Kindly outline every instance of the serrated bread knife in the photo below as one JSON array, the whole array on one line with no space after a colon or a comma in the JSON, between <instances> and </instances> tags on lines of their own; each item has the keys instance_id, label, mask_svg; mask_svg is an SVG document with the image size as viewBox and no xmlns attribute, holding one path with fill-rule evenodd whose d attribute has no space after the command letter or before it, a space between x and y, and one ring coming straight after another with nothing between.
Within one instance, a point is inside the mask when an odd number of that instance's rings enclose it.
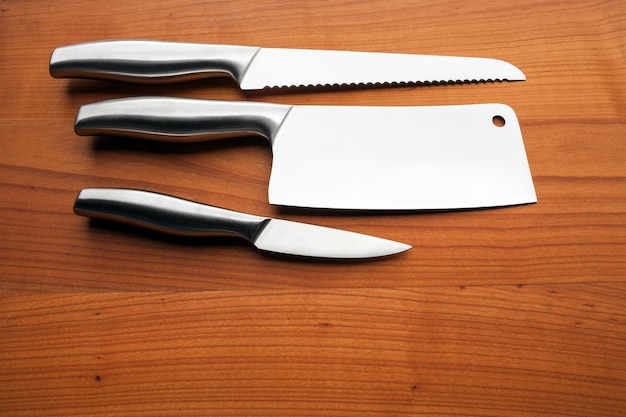
<instances>
[{"instance_id":1,"label":"serrated bread knife","mask_svg":"<svg viewBox=\"0 0 626 417\"><path fill-rule=\"evenodd\" d=\"M324 50L268 48L143 40L112 40L76 44L56 48L52 53L49 69L52 76L56 78L69 77L103 79L149 83L156 82L170 82L215 76L232 76L243 90L255 90L271 87L284 87L373 84L440 83L474 82L481 81L525 80L524 74L512 64L497 59L389 53Z\"/></svg>"},{"instance_id":2,"label":"serrated bread knife","mask_svg":"<svg viewBox=\"0 0 626 417\"><path fill-rule=\"evenodd\" d=\"M255 102L241 102L162 97L140 97L104 101L84 105L78 110L74 130L80 135L124 135L175 142L210 140L229 136L260 135L270 141L273 157L269 188L269 202L278 205L317 208L379 210L420 210L477 208L523 204L537 201L518 120L512 108L502 104L484 104L440 106L371 107L367 106L302 106Z\"/></svg>"},{"instance_id":3,"label":"serrated bread knife","mask_svg":"<svg viewBox=\"0 0 626 417\"><path fill-rule=\"evenodd\" d=\"M211 206L162 194L142 190L111 188L88 188L81 191L75 201L74 211L77 215L120 222L176 235L201 237L232 236L245 239L254 245L259 250L275 253L308 257L350 259L355 259L387 256L408 250L412 246L388 240L351 232L289 221L256 216Z\"/></svg>"}]
</instances>

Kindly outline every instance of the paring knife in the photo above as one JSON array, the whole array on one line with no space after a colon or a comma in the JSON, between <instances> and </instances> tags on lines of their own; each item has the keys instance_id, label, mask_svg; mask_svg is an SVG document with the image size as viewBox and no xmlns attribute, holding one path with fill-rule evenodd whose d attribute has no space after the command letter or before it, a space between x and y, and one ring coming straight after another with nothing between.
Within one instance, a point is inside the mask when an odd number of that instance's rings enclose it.
<instances>
[{"instance_id":1,"label":"paring knife","mask_svg":"<svg viewBox=\"0 0 626 417\"><path fill-rule=\"evenodd\" d=\"M221 236L233 236L246 239L261 251L309 257L352 259L380 257L403 252L411 248L409 245L361 234L324 227L257 216L219 208L166 195L142 190L113 188L88 188L81 191L75 201L74 212L82 216L116 221L176 235L204 237Z\"/></svg>"},{"instance_id":2,"label":"paring knife","mask_svg":"<svg viewBox=\"0 0 626 417\"><path fill-rule=\"evenodd\" d=\"M75 44L56 48L52 54L49 67L51 75L56 78L69 77L103 79L151 83L156 82L170 82L215 76L232 76L243 90L255 90L270 87L286 87L371 84L440 83L516 80L525 80L524 74L512 64L497 59L390 53L300 49L287 49L142 40L113 40Z\"/></svg>"},{"instance_id":3,"label":"paring knife","mask_svg":"<svg viewBox=\"0 0 626 417\"><path fill-rule=\"evenodd\" d=\"M296 106L279 104L158 97L140 97L104 101L85 105L80 108L75 121L75 131L80 135L126 135L168 141L202 141L229 136L258 135L265 137L271 144L273 159L269 188L269 202L278 205L318 208L378 210L418 210L478 208L533 203L537 201L518 120L512 108L501 104L484 104L445 106L370 107L366 106Z\"/></svg>"}]
</instances>

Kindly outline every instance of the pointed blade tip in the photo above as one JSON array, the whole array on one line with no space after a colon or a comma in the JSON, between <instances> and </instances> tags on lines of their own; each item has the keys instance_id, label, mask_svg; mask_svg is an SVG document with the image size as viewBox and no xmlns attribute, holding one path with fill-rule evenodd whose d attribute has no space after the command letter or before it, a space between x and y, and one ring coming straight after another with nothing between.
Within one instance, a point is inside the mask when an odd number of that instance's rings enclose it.
<instances>
[{"instance_id":1,"label":"pointed blade tip","mask_svg":"<svg viewBox=\"0 0 626 417\"><path fill-rule=\"evenodd\" d=\"M407 244L401 243L402 242L388 241L394 243L393 247L389 249L391 250L385 255L380 255L383 256L388 256L402 253L412 249L412 246Z\"/></svg>"}]
</instances>

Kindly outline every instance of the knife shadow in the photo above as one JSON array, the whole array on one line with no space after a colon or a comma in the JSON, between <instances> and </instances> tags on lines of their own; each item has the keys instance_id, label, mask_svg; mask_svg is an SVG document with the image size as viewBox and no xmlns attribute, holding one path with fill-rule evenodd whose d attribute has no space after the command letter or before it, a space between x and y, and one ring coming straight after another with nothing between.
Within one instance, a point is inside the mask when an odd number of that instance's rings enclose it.
<instances>
[{"instance_id":1,"label":"knife shadow","mask_svg":"<svg viewBox=\"0 0 626 417\"><path fill-rule=\"evenodd\" d=\"M367 258L323 258L302 256L296 255L282 254L264 251L259 251L264 257L278 260L282 262L316 264L339 265L369 264L373 263L384 262L403 256L406 256L409 251L383 256Z\"/></svg>"},{"instance_id":2,"label":"knife shadow","mask_svg":"<svg viewBox=\"0 0 626 417\"><path fill-rule=\"evenodd\" d=\"M536 204L535 202L529 203L512 204L497 206L462 208L436 209L415 209L411 210L407 209L396 210L360 209L344 209L322 208L292 207L294 206L276 206L277 213L283 216L300 216L309 215L314 216L361 217L387 216L422 215L433 215L449 213L472 212L476 211L495 210L525 205Z\"/></svg>"},{"instance_id":3,"label":"knife shadow","mask_svg":"<svg viewBox=\"0 0 626 417\"><path fill-rule=\"evenodd\" d=\"M272 152L268 141L262 137L253 135L241 136L227 138L193 142L172 142L112 135L99 135L86 137L92 141L92 148L94 152L111 151L124 151L140 153L156 153L187 154L216 152L233 148L250 147L262 147L266 148L268 152Z\"/></svg>"}]
</instances>

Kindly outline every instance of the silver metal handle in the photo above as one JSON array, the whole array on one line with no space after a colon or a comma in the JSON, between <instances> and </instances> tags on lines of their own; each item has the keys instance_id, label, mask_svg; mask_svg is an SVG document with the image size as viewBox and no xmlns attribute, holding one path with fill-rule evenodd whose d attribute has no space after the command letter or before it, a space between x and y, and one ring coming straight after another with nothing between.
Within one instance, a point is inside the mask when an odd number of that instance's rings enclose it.
<instances>
[{"instance_id":1,"label":"silver metal handle","mask_svg":"<svg viewBox=\"0 0 626 417\"><path fill-rule=\"evenodd\" d=\"M276 133L292 106L269 103L246 102L160 97L140 97L104 101L84 105L79 109L75 122L75 132L80 135L121 135L166 141L183 141L188 142L210 140L220 138L254 134L262 136L272 142Z\"/></svg>"},{"instance_id":2,"label":"silver metal handle","mask_svg":"<svg viewBox=\"0 0 626 417\"><path fill-rule=\"evenodd\" d=\"M142 40L111 40L76 44L56 48L51 55L49 70L51 75L56 78L86 78L151 83L179 81L216 76L232 76L238 83L260 47L220 45Z\"/></svg>"},{"instance_id":3,"label":"silver metal handle","mask_svg":"<svg viewBox=\"0 0 626 417\"><path fill-rule=\"evenodd\" d=\"M140 190L116 188L88 188L81 191L77 197L74 206L74 213L86 217L115 221L175 235L207 237L214 236L238 236L253 242L270 220L270 219L215 207L186 200L167 195Z\"/></svg>"}]
</instances>

